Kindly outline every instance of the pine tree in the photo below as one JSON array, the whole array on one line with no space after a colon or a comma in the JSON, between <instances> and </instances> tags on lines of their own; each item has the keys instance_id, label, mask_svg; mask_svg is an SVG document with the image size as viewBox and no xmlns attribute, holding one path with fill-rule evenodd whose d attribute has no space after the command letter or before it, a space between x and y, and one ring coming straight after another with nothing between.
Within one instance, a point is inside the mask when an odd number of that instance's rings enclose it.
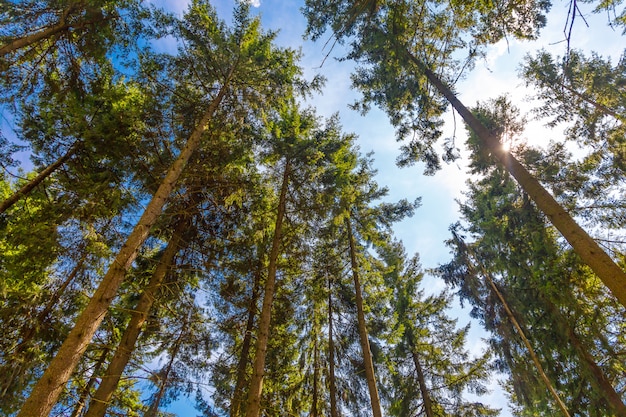
<instances>
[{"instance_id":1,"label":"pine tree","mask_svg":"<svg viewBox=\"0 0 626 417\"><path fill-rule=\"evenodd\" d=\"M621 302L626 307L626 274L555 200L539 182L517 159L501 146L498 131L491 131L460 102L444 80L458 78L453 75L459 65L454 58L456 52L469 46L469 54L464 66L470 64L483 46L510 34L520 38L532 38L545 22L541 14L548 6L547 2L529 3L510 2L504 10L463 8L450 5L448 10L431 9L422 2L405 1L373 10L377 13L369 13L362 9L354 11L350 2L336 1L331 8L324 2L308 1L305 12L309 19L309 32L315 40L329 26L338 38L353 35L358 36L358 42L352 42L348 57L367 64L357 69L352 83L365 94L360 107L364 111L373 102L385 109L401 140L413 132L415 139L406 147L403 157L404 165L420 160L427 164L427 173L432 173L439 167L439 158L432 147L441 134L441 115L449 102L480 139L482 146L494 155L498 162L510 172L522 186L524 190L569 242L577 253L594 271ZM455 159L455 150L453 144L449 144L445 159ZM431 93L430 86L438 93ZM415 33L423 34L416 38Z\"/></svg>"}]
</instances>

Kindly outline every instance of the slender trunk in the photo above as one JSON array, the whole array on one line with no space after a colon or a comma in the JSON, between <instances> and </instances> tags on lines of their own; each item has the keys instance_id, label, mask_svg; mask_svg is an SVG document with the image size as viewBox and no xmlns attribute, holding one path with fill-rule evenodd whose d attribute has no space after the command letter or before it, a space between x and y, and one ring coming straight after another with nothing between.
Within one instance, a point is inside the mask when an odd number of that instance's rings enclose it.
<instances>
[{"instance_id":1,"label":"slender trunk","mask_svg":"<svg viewBox=\"0 0 626 417\"><path fill-rule=\"evenodd\" d=\"M319 358L318 335L318 330L317 318L313 316L314 327L315 325L315 330L313 333L314 341L313 364L313 379L312 400L312 404L311 411L308 417L318 417L319 387L318 389L319 381Z\"/></svg>"},{"instance_id":2,"label":"slender trunk","mask_svg":"<svg viewBox=\"0 0 626 417\"><path fill-rule=\"evenodd\" d=\"M14 39L5 45L0 47L0 57L16 51L57 35L61 33L82 28L88 25L96 23L105 19L104 15L94 20L85 20L74 23L68 23L67 19L70 14L80 8L86 6L81 2L75 2L63 11L58 22L29 35Z\"/></svg>"},{"instance_id":3,"label":"slender trunk","mask_svg":"<svg viewBox=\"0 0 626 417\"><path fill-rule=\"evenodd\" d=\"M147 206L139 221L129 236L86 307L77 320L74 327L44 373L31 392L17 417L47 417L51 410L106 313L140 248L148 236L150 230L160 215L161 211L191 156L198 147L209 122L226 93L229 81L234 71L233 67L218 94L213 100L176 160L168 171L163 181Z\"/></svg>"},{"instance_id":4,"label":"slender trunk","mask_svg":"<svg viewBox=\"0 0 626 417\"><path fill-rule=\"evenodd\" d=\"M254 329L254 323L256 315L258 299L260 294L261 260L254 274L254 284L249 305L247 322L240 356L237 368L237 372L236 383L231 404L230 417L238 417L240 414L241 404L243 400L243 391L246 380L246 369L249 361L250 349L252 342L252 333Z\"/></svg>"},{"instance_id":5,"label":"slender trunk","mask_svg":"<svg viewBox=\"0 0 626 417\"><path fill-rule=\"evenodd\" d=\"M84 409L86 403L92 387L94 386L97 381L97 377L101 368L103 365L109 352L109 348L104 348L94 367L93 371L86 385L82 390L77 403L70 417L79 417Z\"/></svg>"},{"instance_id":6,"label":"slender trunk","mask_svg":"<svg viewBox=\"0 0 626 417\"><path fill-rule=\"evenodd\" d=\"M409 345L417 376L419 387L422 397L424 406L424 410L427 417L434 417L432 401L428 387L427 387L423 370L419 357L416 351L415 343L412 331L410 328L407 332Z\"/></svg>"},{"instance_id":7,"label":"slender trunk","mask_svg":"<svg viewBox=\"0 0 626 417\"><path fill-rule=\"evenodd\" d=\"M528 351L535 366L541 378L562 412L565 417L570 417L570 413L546 374L530 342L520 324L517 320L514 313L506 300L492 279L489 273L485 272L483 274L489 285L500 301L509 319L513 325Z\"/></svg>"},{"instance_id":8,"label":"slender trunk","mask_svg":"<svg viewBox=\"0 0 626 417\"><path fill-rule=\"evenodd\" d=\"M33 339L59 301L61 297L67 288L73 281L81 269L88 254L84 253L82 257L72 270L66 279L54 293L44 308L35 318L35 322L21 330L20 342L15 347L10 355L12 359L9 363L9 369L4 369L0 368L0 399L4 399L8 392L12 392L15 389L14 384L18 376L23 373L24 365L33 359L32 353L27 351L32 345Z\"/></svg>"},{"instance_id":9,"label":"slender trunk","mask_svg":"<svg viewBox=\"0 0 626 417\"><path fill-rule=\"evenodd\" d=\"M626 123L626 118L613 110L609 108L579 92L572 87L563 82L559 82L558 85L572 94L581 100L591 105L600 112L613 117L623 123Z\"/></svg>"},{"instance_id":10,"label":"slender trunk","mask_svg":"<svg viewBox=\"0 0 626 417\"><path fill-rule=\"evenodd\" d=\"M547 375L527 336L521 325L517 319L515 314L502 293L499 289L489 273L477 259L474 260L480 270L481 274L485 279L491 289L502 305L508 318L518 334L527 350L541 378L565 417L571 416L565 404L557 392ZM469 248L460 239L459 242L464 250L470 257L474 257ZM468 266L472 270L471 261Z\"/></svg>"},{"instance_id":11,"label":"slender trunk","mask_svg":"<svg viewBox=\"0 0 626 417\"><path fill-rule=\"evenodd\" d=\"M130 360L143 326L148 317L155 300L158 291L179 250L182 239L182 235L188 226L188 222L182 220L176 228L153 273L149 282L140 297L135 308L131 313L131 319L126 328L115 352L92 399L85 417L104 417L111 399L125 368Z\"/></svg>"},{"instance_id":12,"label":"slender trunk","mask_svg":"<svg viewBox=\"0 0 626 417\"><path fill-rule=\"evenodd\" d=\"M287 192L291 167L290 159L287 159L284 170L278 206L272 246L269 259L268 272L265 284L262 308L258 328L256 347L256 352L248 400L247 404L246 417L258 417L260 414L260 405L265 363L270 328L271 312L274 297L277 266L281 240L282 226L286 208Z\"/></svg>"},{"instance_id":13,"label":"slender trunk","mask_svg":"<svg viewBox=\"0 0 626 417\"><path fill-rule=\"evenodd\" d=\"M350 221L347 217L345 221L349 243L351 266L354 281L357 312L358 327L364 363L366 379L370 396L372 411L374 417L382 417L380 401L376 383L373 363L365 320L362 293L358 270L358 264L356 256L356 250L354 238Z\"/></svg>"},{"instance_id":14,"label":"slender trunk","mask_svg":"<svg viewBox=\"0 0 626 417\"><path fill-rule=\"evenodd\" d=\"M335 375L335 349L333 335L333 325L332 292L332 281L329 276L328 283L328 334L329 356L329 383L330 409L331 417L339 417L337 405L337 395Z\"/></svg>"},{"instance_id":15,"label":"slender trunk","mask_svg":"<svg viewBox=\"0 0 626 417\"><path fill-rule=\"evenodd\" d=\"M68 149L68 151L53 163L40 172L36 177L31 180L12 195L1 203L0 204L0 214L3 213L23 197L27 195L44 180L52 174L57 169L61 166L75 154L80 144L76 143Z\"/></svg>"},{"instance_id":16,"label":"slender trunk","mask_svg":"<svg viewBox=\"0 0 626 417\"><path fill-rule=\"evenodd\" d=\"M591 384L595 386L598 392L607 402L612 410L620 417L626 417L626 407L620 395L615 389L611 382L584 345L576 333L574 329L555 304L544 298L542 299L547 305L550 312L556 319L567 331L567 335L583 365L588 371L591 376L590 380Z\"/></svg>"},{"instance_id":17,"label":"slender trunk","mask_svg":"<svg viewBox=\"0 0 626 417\"><path fill-rule=\"evenodd\" d=\"M517 181L538 207L549 219L580 257L594 272L603 282L622 305L626 307L626 274L575 221L527 169L521 165L517 159L502 147L498 138L477 119L458 99L450 89L424 64L412 55L409 51L405 50L408 57L426 76L429 80L448 101L500 162Z\"/></svg>"},{"instance_id":18,"label":"slender trunk","mask_svg":"<svg viewBox=\"0 0 626 417\"><path fill-rule=\"evenodd\" d=\"M168 363L162 376L159 376L159 389L154 398L148 410L143 417L157 417L159 407L166 390L168 381L176 358L181 348L184 337L186 334L186 329L191 317L187 316L182 326L179 336L175 342Z\"/></svg>"}]
</instances>

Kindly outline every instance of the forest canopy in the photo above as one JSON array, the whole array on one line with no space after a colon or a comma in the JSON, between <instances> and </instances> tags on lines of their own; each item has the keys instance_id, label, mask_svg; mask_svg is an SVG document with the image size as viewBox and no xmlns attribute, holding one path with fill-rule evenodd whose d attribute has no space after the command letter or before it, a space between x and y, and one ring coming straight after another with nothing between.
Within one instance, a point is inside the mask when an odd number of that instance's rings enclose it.
<instances>
[{"instance_id":1,"label":"forest canopy","mask_svg":"<svg viewBox=\"0 0 626 417\"><path fill-rule=\"evenodd\" d=\"M620 0L568 4L560 56L543 47L520 59L516 81L532 93L533 109L506 90L483 102L462 94L460 81L489 60L495 44L515 48L539 37L551 18L549 1L309 0L288 5L288 13L306 38L286 44L277 29L292 30L289 20L266 29L266 16L281 16L281 6L269 0L260 14L250 2L192 0L176 6L132 0L0 0L0 95L3 123L0 130L0 267L0 414L10 416L174 416L329 416L626 416L626 193L626 55L612 56L577 47L574 38L586 7L605 18L619 43L626 16ZM442 214L419 207L432 196L407 186L400 195L379 181L377 156L362 147L365 140L392 141L368 131L355 135L341 108L327 108L336 79L357 97L350 107L375 123L389 123L398 142L397 165L410 175L442 176L447 166L458 166L455 182L467 180L464 195L444 210L457 213L445 235L430 235L416 220L433 221ZM400 228L447 247L446 259L428 266L398 238ZM524 140L531 117L551 128L555 139ZM447 136L447 122L458 117L467 130ZM305 52L313 48L323 53L313 72ZM332 74L332 58L347 65L351 73ZM503 390L507 403L493 402L492 390ZM194 404L195 411L182 410L181 399ZM480 327L481 342L471 333Z\"/></svg>"}]
</instances>

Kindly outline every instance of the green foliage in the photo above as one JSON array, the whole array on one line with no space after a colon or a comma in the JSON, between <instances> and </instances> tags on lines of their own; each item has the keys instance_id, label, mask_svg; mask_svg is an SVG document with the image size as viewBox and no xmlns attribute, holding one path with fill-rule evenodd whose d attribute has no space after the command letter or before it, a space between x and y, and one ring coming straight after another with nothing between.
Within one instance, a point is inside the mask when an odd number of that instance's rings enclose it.
<instances>
[{"instance_id":1,"label":"green foliage","mask_svg":"<svg viewBox=\"0 0 626 417\"><path fill-rule=\"evenodd\" d=\"M326 28L330 29L340 41L351 40L347 58L355 60L359 65L352 77L353 85L363 93L363 98L355 107L365 112L371 104L376 104L386 111L392 124L396 126L398 140L410 139L399 159L400 165L408 165L419 161L424 162L427 174L433 174L441 165L433 144L441 137L442 115L446 108L446 101L428 84L424 71L425 67L451 86L462 75L465 68L472 66L475 59L482 54L485 46L508 36L520 38L534 38L545 22L544 14L551 4L546 1L533 1L507 2L502 8L491 2L460 2L416 1L384 2L370 1L354 2L337 0L327 1L308 0L304 10L309 22L308 35L314 39L319 38ZM444 159L455 159L455 144L449 139ZM407 55L412 54L424 67L417 67Z\"/></svg>"},{"instance_id":2,"label":"green foliage","mask_svg":"<svg viewBox=\"0 0 626 417\"><path fill-rule=\"evenodd\" d=\"M467 201L460 206L467 227L452 226L453 239L449 242L454 251L454 260L439 269L443 278L458 289L459 296L473 306L472 313L492 335L489 341L498 359L496 363L499 370L508 374L511 399L520 406L520 415L527 413L542 413L554 408L544 385L533 368L519 336L513 329L502 305L485 280L487 275L494 281L515 313L551 381L573 415L613 415L606 396L607 388L599 386L597 370L612 382L623 365L619 365L620 337L612 330L622 312L615 300L599 285L598 281L572 252L558 241L554 230L547 226L545 219L505 173L495 168L483 178L471 183Z\"/></svg>"}]
</instances>

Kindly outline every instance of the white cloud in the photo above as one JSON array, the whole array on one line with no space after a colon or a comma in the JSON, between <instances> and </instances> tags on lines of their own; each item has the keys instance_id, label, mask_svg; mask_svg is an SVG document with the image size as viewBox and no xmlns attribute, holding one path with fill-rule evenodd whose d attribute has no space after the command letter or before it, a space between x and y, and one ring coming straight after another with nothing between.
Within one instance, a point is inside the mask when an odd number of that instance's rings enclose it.
<instances>
[{"instance_id":1,"label":"white cloud","mask_svg":"<svg viewBox=\"0 0 626 417\"><path fill-rule=\"evenodd\" d=\"M257 8L261 6L261 1L259 0L242 0L245 2L249 4L253 7Z\"/></svg>"}]
</instances>

